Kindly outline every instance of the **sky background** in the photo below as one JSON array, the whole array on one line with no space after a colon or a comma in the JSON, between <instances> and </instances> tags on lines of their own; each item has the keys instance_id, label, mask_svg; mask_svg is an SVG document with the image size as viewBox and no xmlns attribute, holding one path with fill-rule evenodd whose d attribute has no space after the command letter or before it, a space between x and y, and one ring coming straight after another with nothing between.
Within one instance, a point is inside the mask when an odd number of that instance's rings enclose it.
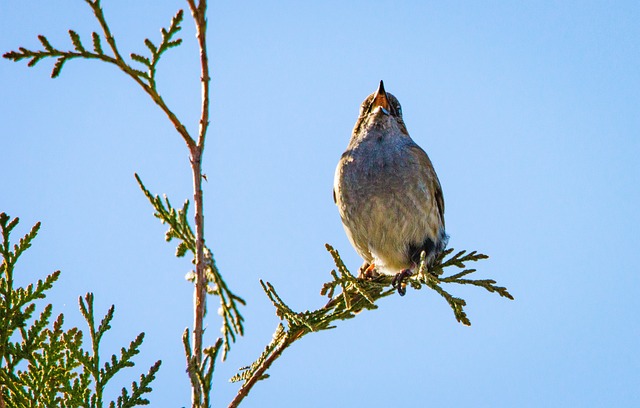
<instances>
[{"instance_id":1,"label":"sky background","mask_svg":"<svg viewBox=\"0 0 640 408\"><path fill-rule=\"evenodd\" d=\"M242 407L407 406L501 407L640 406L640 368L640 275L637 264L640 229L640 3L632 1L438 2L392 1L260 2L210 3L208 41L212 75L211 125L204 159L206 239L230 288L245 299L246 332L214 374L214 406L226 406L239 387L226 381L238 368L252 362L268 342L279 320L258 282L264 278L296 310L316 309L327 302L318 293L334 265L323 244L331 243L354 272L362 262L347 240L331 195L335 165L347 144L362 101L384 79L386 89L400 99L409 133L430 155L443 186L451 248L482 251L492 257L478 264L477 277L494 278L516 297L512 302L478 288L450 287L451 292L466 299L471 328L457 323L445 300L427 289L384 299L379 309L338 324L337 330L310 335L290 347L270 370L271 377L255 387ZM184 280L191 263L174 257L175 245L164 242L164 230L132 177L136 171L154 194L167 194L176 206L192 194L187 147L168 121L136 84L112 66L90 61L69 61L55 81L48 78L54 61L42 61L34 68L4 60L0 61L0 157L1 167L0 210L21 218L15 241L39 220L43 226L32 248L21 258L17 278L24 285L60 268L62 276L47 298L66 319L67 327L83 325L76 297L94 291L98 311L117 305L113 328L103 340L105 358L143 331L147 334L134 368L115 379L109 392L114 396L159 358L163 363L150 398L154 407L189 407L190 393L180 335L192 321L192 285ZM38 33L60 48L71 47L66 31L74 28L89 46L91 32L99 28L84 1L30 2L0 1L0 51L39 47ZM193 24L187 11L181 35L185 43L161 59L157 78L162 96L192 132L196 132L200 109L199 66ZM144 37L155 41L184 1L104 2L105 13L123 54L145 52ZM213 344L219 328L216 299L211 298L206 343Z\"/></svg>"}]
</instances>

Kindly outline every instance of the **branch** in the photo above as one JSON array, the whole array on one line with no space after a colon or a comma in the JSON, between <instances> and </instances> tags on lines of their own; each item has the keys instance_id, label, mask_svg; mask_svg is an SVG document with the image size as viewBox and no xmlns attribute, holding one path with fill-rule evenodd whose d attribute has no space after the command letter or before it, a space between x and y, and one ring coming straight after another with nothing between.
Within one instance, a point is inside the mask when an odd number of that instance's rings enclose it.
<instances>
[{"instance_id":1,"label":"branch","mask_svg":"<svg viewBox=\"0 0 640 408\"><path fill-rule=\"evenodd\" d=\"M207 261L205 257L204 226L202 180L202 159L207 129L209 124L209 85L210 81L206 41L206 31L207 27L206 14L207 5L206 0L200 0L197 6L193 0L187 0L195 24L200 54L202 94L201 103L201 116L197 143L190 146L194 196L194 209L196 246L195 251L194 317L193 340L194 345L193 354L194 363L198 366L202 365L204 322L206 311L206 298L208 282L206 272ZM194 408L201 405L202 400L194 388L192 395L192 404ZM219 277L217 269L212 267L213 277ZM224 310L227 304L221 295L221 302ZM226 346L222 356L226 356L228 348ZM205 394L204 399L208 402L209 396ZM222 327L226 327L226 316ZM227 332L224 339L228 339ZM224 341L228 347L228 341Z\"/></svg>"},{"instance_id":2,"label":"branch","mask_svg":"<svg viewBox=\"0 0 640 408\"><path fill-rule=\"evenodd\" d=\"M200 53L201 73L202 95L202 103L198 142L197 146L203 150L207 131L209 124L209 104L210 100L209 95L210 76L206 42L206 35L207 25L206 14L207 4L206 0L200 0L197 6L193 0L187 0L194 20L196 25L196 36L198 40Z\"/></svg>"},{"instance_id":3,"label":"branch","mask_svg":"<svg viewBox=\"0 0 640 408\"><path fill-rule=\"evenodd\" d=\"M228 407L236 407L246 397L257 382L268 377L266 371L288 346L309 333L336 328L334 322L353 318L364 309L375 309L377 300L393 294L396 290L393 286L394 277L382 275L372 279L357 277L349 272L336 250L327 244L326 247L332 256L338 271L331 270L332 281L324 284L320 294L330 297L328 303L323 307L314 311L296 312L286 305L270 283L260 281L263 289L275 307L277 315L282 322L277 327L271 342L256 361L249 366L241 368L238 374L231 378L232 382L245 381ZM489 257L474 251L468 254L462 250L446 260L443 259L452 253L453 248L441 254L435 261L434 265L428 270L426 260L426 253L422 253L418 273L408 278L408 282L400 282L401 286L408 284L413 288L419 290L425 285L432 289L445 298L451 307L457 320L466 325L471 325L463 308L466 304L464 300L451 295L441 287L441 283L469 284L482 287L509 299L513 299L506 288L495 286L495 280L481 280L461 279L472 273L476 269L464 269L467 262L475 262ZM443 269L452 266L465 270L442 279Z\"/></svg>"},{"instance_id":4,"label":"branch","mask_svg":"<svg viewBox=\"0 0 640 408\"><path fill-rule=\"evenodd\" d=\"M184 140L190 150L194 148L196 143L182 123L164 101L156 89L155 78L155 68L161 55L167 50L180 44L181 40L172 40L173 36L180 30L180 24L182 17L182 11L178 12L172 20L169 30L162 30L163 38L161 45L152 56L148 72L141 71L131 66L123 59L100 5L100 0L85 0L92 10L101 28L104 37L113 55L109 55L104 52L100 33L92 32L93 51L88 51L83 44L79 35L74 30L69 30L69 34L74 50L62 50L53 46L44 35L37 36L43 47L41 50L30 50L20 46L17 51L6 52L3 57L16 62L25 59L29 59L28 66L33 67L44 58L52 58L56 59L51 77L55 78L59 76L63 67L67 61L74 59L96 59L116 66L135 81L151 98L162 110ZM137 54L131 54L132 60L143 63L148 59ZM151 42L147 39L145 43L148 49Z\"/></svg>"}]
</instances>

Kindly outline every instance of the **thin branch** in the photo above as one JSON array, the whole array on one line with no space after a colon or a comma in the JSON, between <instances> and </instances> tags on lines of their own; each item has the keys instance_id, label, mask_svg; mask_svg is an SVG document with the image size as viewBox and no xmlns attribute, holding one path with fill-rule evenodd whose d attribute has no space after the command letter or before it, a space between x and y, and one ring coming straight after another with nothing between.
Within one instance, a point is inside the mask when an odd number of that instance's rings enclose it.
<instances>
[{"instance_id":1,"label":"thin branch","mask_svg":"<svg viewBox=\"0 0 640 408\"><path fill-rule=\"evenodd\" d=\"M113 62L123 71L137 82L152 99L163 111L176 128L178 132L183 138L190 149L192 149L195 143L186 128L167 105L154 87L144 82L134 69L127 64L122 57L118 49L113 36L107 23L102 9L100 6L100 0L91 1L85 0L91 7L104 33L106 40L114 54Z\"/></svg>"},{"instance_id":2,"label":"thin branch","mask_svg":"<svg viewBox=\"0 0 640 408\"><path fill-rule=\"evenodd\" d=\"M196 28L196 32L200 53L201 70L202 100L201 115L197 145L190 146L194 194L194 207L196 246L195 261L194 314L193 345L193 357L197 366L201 366L203 350L204 318L206 311L207 282L205 256L203 201L202 180L202 158L208 125L209 109L209 85L210 81L206 42L206 11L207 5L206 0L200 0L197 6L193 0L187 0ZM200 395L194 391L192 395L192 404L194 408L200 406L202 400Z\"/></svg>"},{"instance_id":3,"label":"thin branch","mask_svg":"<svg viewBox=\"0 0 640 408\"><path fill-rule=\"evenodd\" d=\"M394 280L393 276L382 275L372 278L360 277L356 278L346 267L337 251L327 244L327 250L331 253L339 273L335 270L331 271L332 281L324 284L320 294L330 298L325 306L313 311L296 312L290 308L276 292L272 285L261 281L263 289L275 307L277 316L281 319L271 342L256 361L249 366L242 368L230 381L245 381L228 407L236 407L246 397L253 386L259 381L268 377L266 371L285 349L295 341L310 333L335 328L334 322L353 318L364 309L375 309L377 300L397 292L392 286ZM463 308L466 304L464 300L453 296L440 286L443 283L469 284L482 287L509 299L514 299L505 288L495 286L495 281L487 279L481 280L459 279L474 272L476 269L466 269L466 263L487 259L486 255L473 252L460 251L446 260L444 258L452 253L453 249L441 253L432 266L428 269L425 252L421 253L421 260L417 273L407 279L406 284L417 290L425 286L435 291L447 301L452 309L457 320L466 325L471 324ZM452 266L465 270L461 272L442 278L444 268ZM341 293L336 293L339 288Z\"/></svg>"},{"instance_id":4,"label":"thin branch","mask_svg":"<svg viewBox=\"0 0 640 408\"><path fill-rule=\"evenodd\" d=\"M16 61L24 59L30 59L28 66L32 67L45 58L55 58L56 62L51 77L58 77L66 61L78 58L89 59L97 59L115 65L134 80L151 98L161 109L175 127L191 151L196 147L196 143L182 123L167 105L156 89L154 82L148 73L133 68L123 59L100 6L100 1L85 0L90 6L101 27L107 42L114 56L106 55L102 48L99 34L93 33L92 37L94 52L90 52L83 46L77 33L70 30L69 34L75 50L71 51L62 51L52 46L47 39L42 35L38 37L44 49L40 51L34 51L21 47L16 51L6 52L2 57Z\"/></svg>"},{"instance_id":5,"label":"thin branch","mask_svg":"<svg viewBox=\"0 0 640 408\"><path fill-rule=\"evenodd\" d=\"M200 52L201 73L202 95L202 106L198 140L197 144L200 148L204 148L207 130L209 125L209 105L210 99L209 95L210 81L209 67L206 40L207 23L206 14L207 4L206 0L200 0L196 7L194 0L187 0L193 17L196 22L196 38L197 36Z\"/></svg>"}]
</instances>

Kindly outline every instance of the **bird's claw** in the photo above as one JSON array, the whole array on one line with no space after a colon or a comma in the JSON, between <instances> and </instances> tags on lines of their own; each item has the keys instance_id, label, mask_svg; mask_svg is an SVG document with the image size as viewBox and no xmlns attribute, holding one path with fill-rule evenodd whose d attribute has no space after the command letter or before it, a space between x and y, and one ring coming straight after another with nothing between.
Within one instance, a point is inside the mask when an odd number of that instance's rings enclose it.
<instances>
[{"instance_id":1,"label":"bird's claw","mask_svg":"<svg viewBox=\"0 0 640 408\"><path fill-rule=\"evenodd\" d=\"M370 280L374 280L380 276L380 275L375 269L375 264L369 264L365 263L360 269L358 277L360 279L372 281Z\"/></svg>"},{"instance_id":2,"label":"bird's claw","mask_svg":"<svg viewBox=\"0 0 640 408\"><path fill-rule=\"evenodd\" d=\"M404 281L413 274L410 269L405 269L395 275L392 281L392 287L397 288L399 296L404 296L406 293L406 289L407 283Z\"/></svg>"}]
</instances>

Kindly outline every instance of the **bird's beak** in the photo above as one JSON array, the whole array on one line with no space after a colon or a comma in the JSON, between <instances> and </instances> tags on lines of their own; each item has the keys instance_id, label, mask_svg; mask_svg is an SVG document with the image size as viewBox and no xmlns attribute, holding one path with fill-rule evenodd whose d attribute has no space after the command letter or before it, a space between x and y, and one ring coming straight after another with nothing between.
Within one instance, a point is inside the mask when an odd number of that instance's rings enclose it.
<instances>
[{"instance_id":1,"label":"bird's beak","mask_svg":"<svg viewBox=\"0 0 640 408\"><path fill-rule=\"evenodd\" d=\"M383 82L381 79L379 87L375 94L372 104L372 111L376 109L377 107L381 107L384 113L389 114L390 110L390 107L386 91L385 91Z\"/></svg>"}]
</instances>

